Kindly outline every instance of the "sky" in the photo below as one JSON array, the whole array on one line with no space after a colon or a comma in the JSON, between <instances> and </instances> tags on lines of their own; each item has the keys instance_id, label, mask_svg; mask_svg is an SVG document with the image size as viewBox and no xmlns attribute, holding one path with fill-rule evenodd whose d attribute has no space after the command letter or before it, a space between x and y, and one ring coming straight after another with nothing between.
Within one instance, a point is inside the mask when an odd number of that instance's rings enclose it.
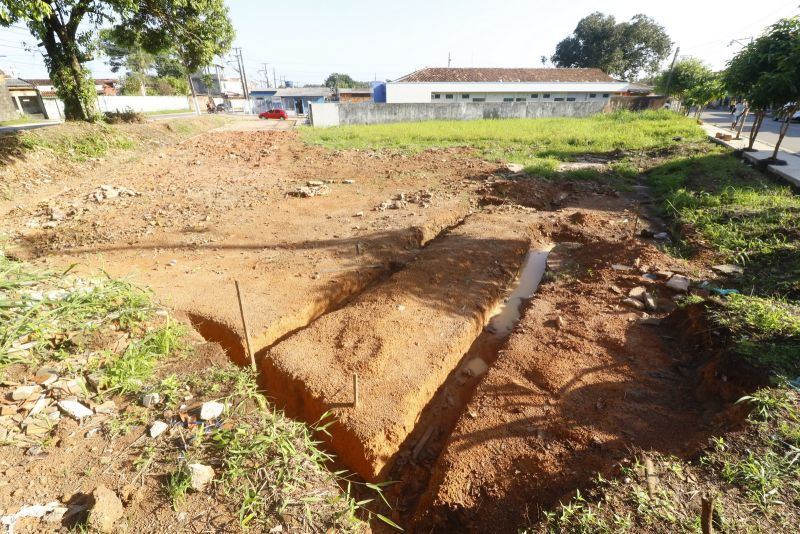
<instances>
[{"instance_id":1,"label":"sky","mask_svg":"<svg viewBox=\"0 0 800 534\"><path fill-rule=\"evenodd\" d=\"M303 2L278 2L270 0L226 0L237 35L233 46L241 47L249 81L264 86L266 69L272 82L273 68L278 81L284 79L300 84L321 84L331 72L347 73L359 81L395 79L422 67L446 67L450 55L452 67L541 67L541 55L551 56L558 42L569 35L582 17L599 10L622 22L641 12L664 26L675 46L680 47L680 57L691 56L701 59L714 69L720 69L742 46L737 42L759 35L765 27L783 17L800 14L800 0L728 0L724 2L677 0L670 2L633 2L629 0L606 0L602 2L579 0L557 2L537 0L405 0L393 2L354 0L307 0ZM40 53L26 51L35 41L20 22L12 28L0 28L0 69L24 78L47 78ZM115 77L101 59L89 64L95 77ZM225 76L236 76L231 67L225 70ZM224 65L232 58L223 58Z\"/></svg>"}]
</instances>

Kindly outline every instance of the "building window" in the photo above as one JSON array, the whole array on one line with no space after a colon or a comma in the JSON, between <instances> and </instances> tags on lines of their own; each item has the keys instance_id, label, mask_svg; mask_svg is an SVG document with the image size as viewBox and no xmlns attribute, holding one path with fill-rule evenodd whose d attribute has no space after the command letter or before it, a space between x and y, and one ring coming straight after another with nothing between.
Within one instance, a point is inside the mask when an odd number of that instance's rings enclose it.
<instances>
[{"instance_id":1,"label":"building window","mask_svg":"<svg viewBox=\"0 0 800 534\"><path fill-rule=\"evenodd\" d=\"M590 93L588 97L592 99L597 97L597 94L595 93Z\"/></svg>"},{"instance_id":2,"label":"building window","mask_svg":"<svg viewBox=\"0 0 800 534\"><path fill-rule=\"evenodd\" d=\"M543 94L543 98L548 99L552 96L548 93L544 93L546 94Z\"/></svg>"},{"instance_id":3,"label":"building window","mask_svg":"<svg viewBox=\"0 0 800 534\"><path fill-rule=\"evenodd\" d=\"M532 94L529 96L533 99L534 99L538 98L538 94Z\"/></svg>"},{"instance_id":4,"label":"building window","mask_svg":"<svg viewBox=\"0 0 800 534\"><path fill-rule=\"evenodd\" d=\"M451 94L448 94L444 96L446 97L444 98L448 99L452 99L455 97Z\"/></svg>"},{"instance_id":5,"label":"building window","mask_svg":"<svg viewBox=\"0 0 800 534\"><path fill-rule=\"evenodd\" d=\"M441 95L439 94L434 94L433 97L435 99L440 99L441 97Z\"/></svg>"},{"instance_id":6,"label":"building window","mask_svg":"<svg viewBox=\"0 0 800 534\"><path fill-rule=\"evenodd\" d=\"M485 98L481 97L476 97L471 100L474 102L485 102L486 100Z\"/></svg>"},{"instance_id":7,"label":"building window","mask_svg":"<svg viewBox=\"0 0 800 534\"><path fill-rule=\"evenodd\" d=\"M608 92L607 94L606 92L604 95L603 93L603 98L608 98L609 96Z\"/></svg>"},{"instance_id":8,"label":"building window","mask_svg":"<svg viewBox=\"0 0 800 534\"><path fill-rule=\"evenodd\" d=\"M528 100L525 98L516 98L516 101L519 102L525 102Z\"/></svg>"},{"instance_id":9,"label":"building window","mask_svg":"<svg viewBox=\"0 0 800 534\"><path fill-rule=\"evenodd\" d=\"M561 97L558 97L554 98L554 101L559 102L563 102L564 100L565 99Z\"/></svg>"},{"instance_id":10,"label":"building window","mask_svg":"<svg viewBox=\"0 0 800 534\"><path fill-rule=\"evenodd\" d=\"M462 99L469 99L470 97L470 95L468 94L463 94L461 95Z\"/></svg>"},{"instance_id":11,"label":"building window","mask_svg":"<svg viewBox=\"0 0 800 534\"><path fill-rule=\"evenodd\" d=\"M565 101L572 102L576 101L576 97L569 97L565 99L567 100Z\"/></svg>"}]
</instances>

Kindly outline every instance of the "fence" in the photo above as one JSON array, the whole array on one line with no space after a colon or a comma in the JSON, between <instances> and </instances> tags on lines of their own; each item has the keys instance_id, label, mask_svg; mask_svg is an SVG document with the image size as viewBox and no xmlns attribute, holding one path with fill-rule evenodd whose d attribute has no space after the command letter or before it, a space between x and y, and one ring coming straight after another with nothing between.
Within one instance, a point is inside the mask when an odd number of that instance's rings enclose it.
<instances>
[{"instance_id":1,"label":"fence","mask_svg":"<svg viewBox=\"0 0 800 534\"><path fill-rule=\"evenodd\" d=\"M129 109L139 112L152 112L169 110L190 109L190 98L183 96L98 96L98 107L101 112L125 111Z\"/></svg>"},{"instance_id":2,"label":"fence","mask_svg":"<svg viewBox=\"0 0 800 534\"><path fill-rule=\"evenodd\" d=\"M595 102L509 102L487 103L406 103L399 104L379 103L337 103L311 104L311 124L316 127L327 127L345 125L424 121L429 120L460 120L555 117L586 117L603 111L606 104L605 100Z\"/></svg>"}]
</instances>

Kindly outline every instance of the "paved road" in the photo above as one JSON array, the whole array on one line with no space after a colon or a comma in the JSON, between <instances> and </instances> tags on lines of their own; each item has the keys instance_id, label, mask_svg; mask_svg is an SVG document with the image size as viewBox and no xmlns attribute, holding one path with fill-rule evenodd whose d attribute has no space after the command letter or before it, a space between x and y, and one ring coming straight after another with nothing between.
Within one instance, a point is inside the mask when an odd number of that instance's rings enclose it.
<instances>
[{"instance_id":1,"label":"paved road","mask_svg":"<svg viewBox=\"0 0 800 534\"><path fill-rule=\"evenodd\" d=\"M773 120L769 115L764 120L760 131L756 140L774 147L778 137L778 131L781 123ZM800 123L792 123L781 145L781 150L796 154L800 153ZM702 120L707 123L720 127L730 127L732 120L731 114L726 112L714 111L705 111L701 116ZM752 124L751 114L742 132L742 137L745 138L751 124Z\"/></svg>"}]
</instances>

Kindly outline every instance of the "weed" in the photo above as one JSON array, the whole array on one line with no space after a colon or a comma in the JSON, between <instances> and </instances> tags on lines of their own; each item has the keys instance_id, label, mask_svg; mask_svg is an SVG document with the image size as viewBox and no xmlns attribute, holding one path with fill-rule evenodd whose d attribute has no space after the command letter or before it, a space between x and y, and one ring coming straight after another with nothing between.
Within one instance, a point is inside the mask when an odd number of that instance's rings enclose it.
<instances>
[{"instance_id":1,"label":"weed","mask_svg":"<svg viewBox=\"0 0 800 534\"><path fill-rule=\"evenodd\" d=\"M184 499L191 485L191 474L186 463L187 462L181 461L179 466L173 471L167 475L165 483L165 490L172 504L173 510L177 511L177 507Z\"/></svg>"}]
</instances>

